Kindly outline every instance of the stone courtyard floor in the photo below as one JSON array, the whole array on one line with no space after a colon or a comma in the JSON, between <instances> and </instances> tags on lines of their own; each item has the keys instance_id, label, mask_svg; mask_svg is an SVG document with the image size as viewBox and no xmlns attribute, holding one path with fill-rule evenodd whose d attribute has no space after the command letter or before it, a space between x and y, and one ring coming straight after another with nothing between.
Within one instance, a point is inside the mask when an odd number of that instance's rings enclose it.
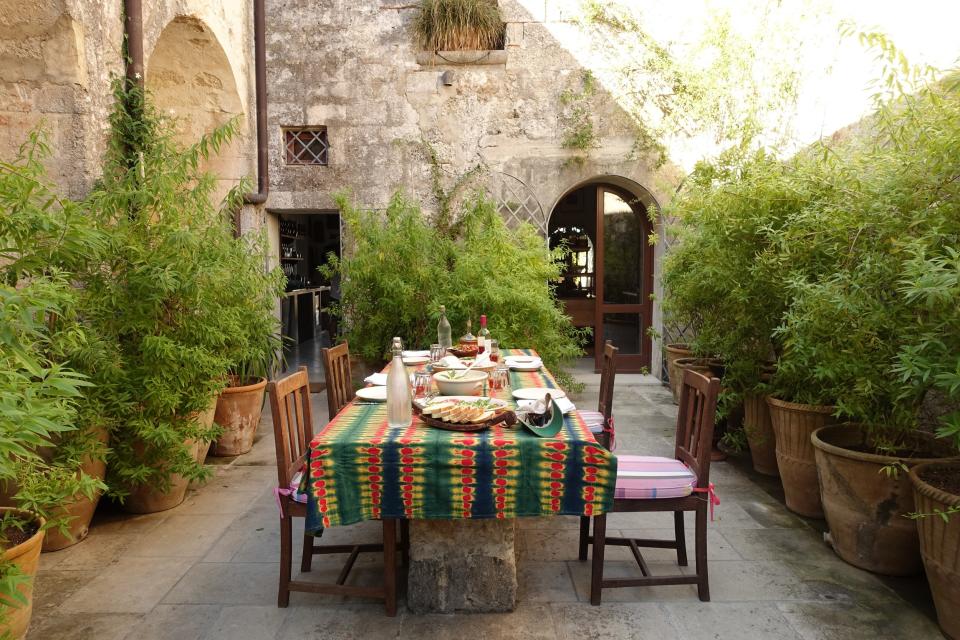
<instances>
[{"instance_id":1,"label":"stone courtyard floor","mask_svg":"<svg viewBox=\"0 0 960 640\"><path fill-rule=\"evenodd\" d=\"M519 605L511 614L412 615L401 605L397 618L385 618L382 603L294 592L289 609L276 608L279 549L277 509L272 494L276 473L270 413L267 409L254 451L234 460L219 460L212 481L191 491L185 503L171 511L143 516L127 516L103 504L87 540L71 548L42 556L30 640L201 640L439 638L690 639L799 639L808 640L941 638L923 579L885 580L843 563L823 541L823 523L801 519L785 509L777 483L753 473L743 456L712 465L712 475L722 501L708 530L712 603L700 603L693 586L607 590L600 608L588 604L589 568L576 560L577 519L573 518L520 519ZM667 390L651 377L622 374L617 377L614 410L619 437L617 453L671 454L676 409ZM607 528L644 537L673 534L670 514L613 514ZM378 528L368 523L326 532L324 542L377 536ZM637 569L623 548L608 548L606 572L613 576ZM575 400L584 408L595 407L599 378L582 365L577 374L588 386ZM366 583L380 574L375 554L366 554L351 574L351 582ZM339 557L316 556L312 576L327 580L339 571ZM646 555L654 570L675 570L673 552L651 549ZM326 397L317 393L315 416L326 416Z\"/></svg>"}]
</instances>

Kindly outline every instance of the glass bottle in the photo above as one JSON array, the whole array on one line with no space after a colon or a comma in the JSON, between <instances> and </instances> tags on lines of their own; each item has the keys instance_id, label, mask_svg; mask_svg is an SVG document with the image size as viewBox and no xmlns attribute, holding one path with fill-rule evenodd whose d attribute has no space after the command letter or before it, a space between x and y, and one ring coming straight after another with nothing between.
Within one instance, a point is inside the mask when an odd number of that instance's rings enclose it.
<instances>
[{"instance_id":1,"label":"glass bottle","mask_svg":"<svg viewBox=\"0 0 960 640\"><path fill-rule=\"evenodd\" d=\"M452 348L452 331L451 326L446 316L445 309L445 305L440 305L440 318L437 329L438 335L438 344L444 349Z\"/></svg>"},{"instance_id":2,"label":"glass bottle","mask_svg":"<svg viewBox=\"0 0 960 640\"><path fill-rule=\"evenodd\" d=\"M488 349L490 341L490 332L487 328L487 320L486 315L480 315L480 329L478 333L478 353L483 353Z\"/></svg>"},{"instance_id":3,"label":"glass bottle","mask_svg":"<svg viewBox=\"0 0 960 640\"><path fill-rule=\"evenodd\" d=\"M395 337L392 342L393 357L388 374L386 390L387 400L388 426L392 428L406 428L412 423L412 403L410 383L402 357L402 345L399 337Z\"/></svg>"},{"instance_id":4,"label":"glass bottle","mask_svg":"<svg viewBox=\"0 0 960 640\"><path fill-rule=\"evenodd\" d=\"M460 339L461 344L477 344L477 339L472 333L472 321L469 317L466 322L466 332Z\"/></svg>"}]
</instances>

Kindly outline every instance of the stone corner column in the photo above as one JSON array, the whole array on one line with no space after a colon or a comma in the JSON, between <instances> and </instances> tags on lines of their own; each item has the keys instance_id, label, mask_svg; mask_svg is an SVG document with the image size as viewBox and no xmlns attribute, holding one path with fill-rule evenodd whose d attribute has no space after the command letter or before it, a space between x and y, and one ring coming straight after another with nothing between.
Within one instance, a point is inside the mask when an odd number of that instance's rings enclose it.
<instances>
[{"instance_id":1,"label":"stone corner column","mask_svg":"<svg viewBox=\"0 0 960 640\"><path fill-rule=\"evenodd\" d=\"M516 520L484 520L416 520L410 522L410 563L408 577L408 608L415 613L494 612L508 612L515 608L517 596L517 577L515 535Z\"/></svg>"}]
</instances>

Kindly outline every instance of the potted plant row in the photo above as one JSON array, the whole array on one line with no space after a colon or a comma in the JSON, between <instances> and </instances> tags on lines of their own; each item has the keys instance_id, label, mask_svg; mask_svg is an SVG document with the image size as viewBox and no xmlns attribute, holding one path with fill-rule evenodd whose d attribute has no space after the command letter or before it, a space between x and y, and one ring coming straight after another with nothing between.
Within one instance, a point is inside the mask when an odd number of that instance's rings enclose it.
<instances>
[{"instance_id":1,"label":"potted plant row","mask_svg":"<svg viewBox=\"0 0 960 640\"><path fill-rule=\"evenodd\" d=\"M955 562L936 543L956 527L953 500L960 435L960 360L960 284L960 193L956 148L960 142L960 98L956 84L948 81L917 88L880 104L855 141L817 144L785 161L759 152L700 166L671 206L676 207L678 247L664 264L665 313L679 324L696 324L695 350L724 358L726 387L742 394L747 405L746 430L756 468L762 468L753 436L766 427L757 401L765 397L787 508L809 517L826 517L834 550L847 562L878 573L904 575L919 573L923 556L944 630L957 636L950 612L957 610ZM954 405L929 424L922 410L934 392ZM765 374L764 361L773 360L773 371Z\"/></svg>"}]
</instances>

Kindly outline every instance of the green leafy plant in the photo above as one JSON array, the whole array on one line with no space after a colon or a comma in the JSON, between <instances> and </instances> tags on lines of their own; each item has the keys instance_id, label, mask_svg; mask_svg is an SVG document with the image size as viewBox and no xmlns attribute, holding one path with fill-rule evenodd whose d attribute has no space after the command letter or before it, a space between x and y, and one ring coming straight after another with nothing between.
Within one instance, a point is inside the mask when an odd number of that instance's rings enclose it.
<instances>
[{"instance_id":1,"label":"green leafy plant","mask_svg":"<svg viewBox=\"0 0 960 640\"><path fill-rule=\"evenodd\" d=\"M64 526L64 520L56 512L58 494L72 495L98 486L98 482L79 472L79 466L65 460L51 460L41 453L73 435L77 420L77 405L90 383L59 356L62 347L83 340L85 335L72 318L78 298L69 270L83 264L98 241L79 204L56 196L47 182L43 162L50 155L42 127L32 131L14 159L0 163L0 480L18 506L48 519L48 526ZM19 589L31 578L11 562L0 562L0 597L19 606L27 604ZM38 524L8 511L0 521L0 535ZM0 547L13 543L2 538Z\"/></svg>"},{"instance_id":2,"label":"green leafy plant","mask_svg":"<svg viewBox=\"0 0 960 640\"><path fill-rule=\"evenodd\" d=\"M148 96L135 87L127 90L117 84L115 109L111 116L112 132L102 178L88 199L91 213L106 242L98 263L83 274L82 311L85 322L105 339L109 365L87 371L99 391L87 397L110 426L112 433L109 478L111 492L121 497L132 487L143 485L166 491L175 473L189 479L202 479L209 473L195 460L191 441L210 441L218 431L197 421L225 386L228 372L250 371L269 364L277 327L271 315L275 298L281 292L283 279L277 270L265 274L265 239L234 238L228 214L238 208L247 183L238 184L215 206L216 177L200 167L237 133L234 120L182 150L174 141L173 124L156 110Z\"/></svg>"},{"instance_id":3,"label":"green leafy plant","mask_svg":"<svg viewBox=\"0 0 960 640\"><path fill-rule=\"evenodd\" d=\"M578 89L567 88L560 94L559 101L562 108L560 123L562 131L561 140L561 147L577 152L570 161L577 163L581 163L585 161L591 150L599 146L599 137L593 123L591 99L596 91L596 81L591 71L587 70L581 73Z\"/></svg>"},{"instance_id":4,"label":"green leafy plant","mask_svg":"<svg viewBox=\"0 0 960 640\"><path fill-rule=\"evenodd\" d=\"M503 49L505 26L496 0L420 0L418 15L414 23L414 29L421 49L431 51L480 50Z\"/></svg>"},{"instance_id":5,"label":"green leafy plant","mask_svg":"<svg viewBox=\"0 0 960 640\"><path fill-rule=\"evenodd\" d=\"M581 353L577 344L578 332L563 313L549 283L560 275L558 263L547 251L541 238L529 224L510 230L491 203L478 195L466 202L455 226L448 230L439 228L424 216L417 205L399 193L394 195L384 212L358 210L342 193L337 199L347 234L343 259L331 258L327 276L338 270L342 278L342 300L338 312L345 320L352 352L374 362L384 361L392 336L401 336L408 345L428 345L435 341L439 306L443 304L454 327L464 327L467 320L487 313L494 335L503 347L534 347L568 385L573 380L562 373L562 366Z\"/></svg>"}]
</instances>

